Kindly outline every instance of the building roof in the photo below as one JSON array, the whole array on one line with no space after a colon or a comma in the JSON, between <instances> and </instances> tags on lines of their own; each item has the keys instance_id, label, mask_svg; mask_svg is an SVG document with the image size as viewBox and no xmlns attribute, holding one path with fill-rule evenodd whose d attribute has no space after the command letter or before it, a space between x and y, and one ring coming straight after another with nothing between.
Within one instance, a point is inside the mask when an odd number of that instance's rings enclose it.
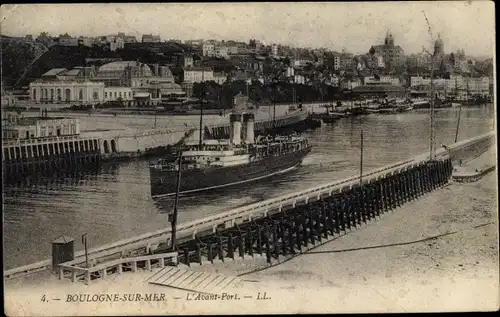
<instances>
[{"instance_id":1,"label":"building roof","mask_svg":"<svg viewBox=\"0 0 500 317\"><path fill-rule=\"evenodd\" d=\"M405 91L405 88L400 86L396 86L388 84L374 84L370 85L364 85L355 87L351 90L354 92L375 92L386 91L391 92L389 91L396 92L401 92Z\"/></svg>"},{"instance_id":2,"label":"building roof","mask_svg":"<svg viewBox=\"0 0 500 317\"><path fill-rule=\"evenodd\" d=\"M62 72L66 72L68 70L65 68L54 68L43 74L42 77L47 76L55 76L61 74Z\"/></svg>"},{"instance_id":3,"label":"building roof","mask_svg":"<svg viewBox=\"0 0 500 317\"><path fill-rule=\"evenodd\" d=\"M212 71L212 68L208 67L187 67L182 70L186 71Z\"/></svg>"},{"instance_id":4,"label":"building roof","mask_svg":"<svg viewBox=\"0 0 500 317\"><path fill-rule=\"evenodd\" d=\"M74 241L74 239L68 236L64 235L61 236L52 241L52 243L61 244L62 244L68 243Z\"/></svg>"}]
</instances>

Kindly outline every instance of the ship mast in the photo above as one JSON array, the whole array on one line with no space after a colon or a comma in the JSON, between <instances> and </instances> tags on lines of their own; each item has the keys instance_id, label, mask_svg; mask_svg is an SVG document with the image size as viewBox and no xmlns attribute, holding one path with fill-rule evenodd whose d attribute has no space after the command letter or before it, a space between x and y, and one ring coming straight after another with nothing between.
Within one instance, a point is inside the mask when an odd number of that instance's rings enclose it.
<instances>
[{"instance_id":1,"label":"ship mast","mask_svg":"<svg viewBox=\"0 0 500 317\"><path fill-rule=\"evenodd\" d=\"M178 208L179 194L180 190L181 180L182 155L182 151L179 151L178 160L178 167L177 182L175 199L173 213L170 219L169 219L171 223L171 251L175 251L176 249L176 234L177 228Z\"/></svg>"},{"instance_id":2,"label":"ship mast","mask_svg":"<svg viewBox=\"0 0 500 317\"><path fill-rule=\"evenodd\" d=\"M431 69L430 88L431 92L430 109L430 124L429 128L430 132L429 131L430 137L429 152L429 160L434 160L435 156L435 152L434 119L434 106L435 98L433 78L434 76L434 63L435 51L433 55L431 52ZM424 11L422 10L423 14L428 26L428 32L430 35L432 43L434 43L431 27L429 22Z\"/></svg>"}]
</instances>

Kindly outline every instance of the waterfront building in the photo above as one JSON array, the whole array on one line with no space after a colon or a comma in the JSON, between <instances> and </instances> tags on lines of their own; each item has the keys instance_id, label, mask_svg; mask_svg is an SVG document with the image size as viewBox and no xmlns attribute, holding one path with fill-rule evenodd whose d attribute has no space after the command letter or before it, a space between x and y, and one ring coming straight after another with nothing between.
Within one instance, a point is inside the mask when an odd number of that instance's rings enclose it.
<instances>
[{"instance_id":1,"label":"waterfront building","mask_svg":"<svg viewBox=\"0 0 500 317\"><path fill-rule=\"evenodd\" d=\"M188 45L192 47L201 47L203 44L203 40L187 40L183 43L186 45Z\"/></svg>"},{"instance_id":2,"label":"waterfront building","mask_svg":"<svg viewBox=\"0 0 500 317\"><path fill-rule=\"evenodd\" d=\"M406 95L406 90L404 87L391 85L392 84L385 84L381 83L383 84L378 84L362 85L352 88L352 92L353 96L365 98L404 98Z\"/></svg>"},{"instance_id":3,"label":"waterfront building","mask_svg":"<svg viewBox=\"0 0 500 317\"><path fill-rule=\"evenodd\" d=\"M199 83L203 81L210 81L214 80L214 76L213 69L206 67L191 67L187 68L183 68L183 82L192 83Z\"/></svg>"},{"instance_id":4,"label":"waterfront building","mask_svg":"<svg viewBox=\"0 0 500 317\"><path fill-rule=\"evenodd\" d=\"M183 67L186 68L193 67L194 65L194 63L193 56L185 54L184 54L182 58L183 62Z\"/></svg>"},{"instance_id":5,"label":"waterfront building","mask_svg":"<svg viewBox=\"0 0 500 317\"><path fill-rule=\"evenodd\" d=\"M218 58L222 58L227 59L228 57L228 49L226 46L220 45L216 45L215 48L214 56Z\"/></svg>"},{"instance_id":6,"label":"waterfront building","mask_svg":"<svg viewBox=\"0 0 500 317\"><path fill-rule=\"evenodd\" d=\"M20 117L16 112L8 112L4 121L3 119L2 137L5 139L28 139L50 137L55 136L59 137L61 136L78 135L80 132L79 119L75 118L49 117Z\"/></svg>"},{"instance_id":7,"label":"waterfront building","mask_svg":"<svg viewBox=\"0 0 500 317\"><path fill-rule=\"evenodd\" d=\"M225 73L221 72L214 72L213 76L213 80L218 84L220 85L224 84L227 80L227 75Z\"/></svg>"},{"instance_id":8,"label":"waterfront building","mask_svg":"<svg viewBox=\"0 0 500 317\"><path fill-rule=\"evenodd\" d=\"M383 45L376 45L371 47L370 50L373 50L376 55L382 56L386 67L390 67L402 65L405 61L404 56L404 51L399 45L395 46L393 35L388 31L385 38Z\"/></svg>"},{"instance_id":9,"label":"waterfront building","mask_svg":"<svg viewBox=\"0 0 500 317\"><path fill-rule=\"evenodd\" d=\"M78 38L70 36L71 35L65 34L59 36L57 44L63 46L78 46Z\"/></svg>"},{"instance_id":10,"label":"waterfront building","mask_svg":"<svg viewBox=\"0 0 500 317\"><path fill-rule=\"evenodd\" d=\"M94 104L102 102L104 97L104 82L90 80L95 76L95 72L92 67L80 67L69 71L66 69L53 69L43 74L41 78L36 80L29 85L30 94L30 98L37 103L57 103L61 102L68 103Z\"/></svg>"},{"instance_id":11,"label":"waterfront building","mask_svg":"<svg viewBox=\"0 0 500 317\"><path fill-rule=\"evenodd\" d=\"M362 85L360 80L358 79L354 79L356 80L345 80L341 81L340 85L341 89L346 89L351 90L357 87Z\"/></svg>"},{"instance_id":12,"label":"waterfront building","mask_svg":"<svg viewBox=\"0 0 500 317\"><path fill-rule=\"evenodd\" d=\"M278 55L278 48L279 48L278 44L272 44L271 49L271 53L273 57L277 57Z\"/></svg>"},{"instance_id":13,"label":"waterfront building","mask_svg":"<svg viewBox=\"0 0 500 317\"><path fill-rule=\"evenodd\" d=\"M339 57L339 69L346 70L352 67L353 65L353 55L354 54L350 53L343 52Z\"/></svg>"},{"instance_id":14,"label":"waterfront building","mask_svg":"<svg viewBox=\"0 0 500 317\"><path fill-rule=\"evenodd\" d=\"M80 45L90 47L94 44L95 39L90 37L85 37L81 36L79 37L78 38L78 45Z\"/></svg>"},{"instance_id":15,"label":"waterfront building","mask_svg":"<svg viewBox=\"0 0 500 317\"><path fill-rule=\"evenodd\" d=\"M215 43L211 42L205 42L207 43L203 43L202 50L203 56L206 56L211 57L215 56Z\"/></svg>"},{"instance_id":16,"label":"waterfront building","mask_svg":"<svg viewBox=\"0 0 500 317\"><path fill-rule=\"evenodd\" d=\"M293 78L294 78L294 83L299 84L305 84L306 81L304 76L303 75L295 74Z\"/></svg>"},{"instance_id":17,"label":"waterfront building","mask_svg":"<svg viewBox=\"0 0 500 317\"><path fill-rule=\"evenodd\" d=\"M109 41L109 45L110 51L115 51L119 49L123 49L125 44L124 39L120 37L115 37Z\"/></svg>"},{"instance_id":18,"label":"waterfront building","mask_svg":"<svg viewBox=\"0 0 500 317\"><path fill-rule=\"evenodd\" d=\"M390 76L368 76L364 77L364 83L365 85L376 84L385 84L394 85L396 86L401 85L400 79L396 77Z\"/></svg>"},{"instance_id":19,"label":"waterfront building","mask_svg":"<svg viewBox=\"0 0 500 317\"><path fill-rule=\"evenodd\" d=\"M126 86L130 87L135 86L139 86L142 84L147 83L148 79L154 75L148 65L137 61L116 61L101 66L97 72L96 80L104 82L107 87L112 86Z\"/></svg>"},{"instance_id":20,"label":"waterfront building","mask_svg":"<svg viewBox=\"0 0 500 317\"><path fill-rule=\"evenodd\" d=\"M105 87L104 90L104 100L105 102L110 101L129 101L133 100L132 88L128 87Z\"/></svg>"}]
</instances>

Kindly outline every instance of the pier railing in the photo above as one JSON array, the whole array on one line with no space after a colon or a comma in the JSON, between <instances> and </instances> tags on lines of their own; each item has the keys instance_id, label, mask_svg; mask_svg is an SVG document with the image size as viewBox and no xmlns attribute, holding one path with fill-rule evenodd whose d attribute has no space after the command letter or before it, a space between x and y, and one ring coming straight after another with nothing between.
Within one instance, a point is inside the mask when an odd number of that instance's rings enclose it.
<instances>
[{"instance_id":1,"label":"pier railing","mask_svg":"<svg viewBox=\"0 0 500 317\"><path fill-rule=\"evenodd\" d=\"M169 253L165 253L142 256L121 258L114 260L105 262L89 267L81 267L84 263L80 260L69 261L58 266L58 273L59 279L64 279L66 270L67 271L71 272L71 278L72 282L76 282L79 275L84 275L84 281L87 286L91 282L92 275L97 273L100 278L106 278L108 271L112 271L116 270L118 274L122 273L124 268L130 268L132 272L136 272L138 267L143 264L146 269L150 271L152 268L153 263L157 263L160 268L164 267L166 263L176 264L178 253L176 252L171 252Z\"/></svg>"},{"instance_id":2,"label":"pier railing","mask_svg":"<svg viewBox=\"0 0 500 317\"><path fill-rule=\"evenodd\" d=\"M45 143L50 143L68 141L78 141L93 140L97 138L89 137L84 137L77 134L75 135L62 136L35 138L24 139L6 140L2 141L2 147L9 146L35 145Z\"/></svg>"}]
</instances>

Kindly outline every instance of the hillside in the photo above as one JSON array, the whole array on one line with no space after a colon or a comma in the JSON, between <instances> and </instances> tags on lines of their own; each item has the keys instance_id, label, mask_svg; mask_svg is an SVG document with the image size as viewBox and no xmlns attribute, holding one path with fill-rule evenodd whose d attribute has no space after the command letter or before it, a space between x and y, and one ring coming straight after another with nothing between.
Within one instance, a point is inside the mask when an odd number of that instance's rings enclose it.
<instances>
[{"instance_id":1,"label":"hillside","mask_svg":"<svg viewBox=\"0 0 500 317\"><path fill-rule=\"evenodd\" d=\"M2 78L5 85L10 86L14 84L22 75L25 70L30 67L24 77L19 82L18 87L26 86L32 81L40 77L44 73L53 68L65 68L69 69L78 66L85 66L85 58L119 58L123 60L138 60L145 63L158 63L163 64L172 63L174 56L185 52L198 53L185 45L170 42L168 43L156 43L146 44L140 43L128 45L123 49L114 52L108 51L96 46L91 47L81 46L60 46L56 45L51 47L35 61L36 55L31 43L19 41L12 41L6 37L2 39Z\"/></svg>"}]
</instances>

